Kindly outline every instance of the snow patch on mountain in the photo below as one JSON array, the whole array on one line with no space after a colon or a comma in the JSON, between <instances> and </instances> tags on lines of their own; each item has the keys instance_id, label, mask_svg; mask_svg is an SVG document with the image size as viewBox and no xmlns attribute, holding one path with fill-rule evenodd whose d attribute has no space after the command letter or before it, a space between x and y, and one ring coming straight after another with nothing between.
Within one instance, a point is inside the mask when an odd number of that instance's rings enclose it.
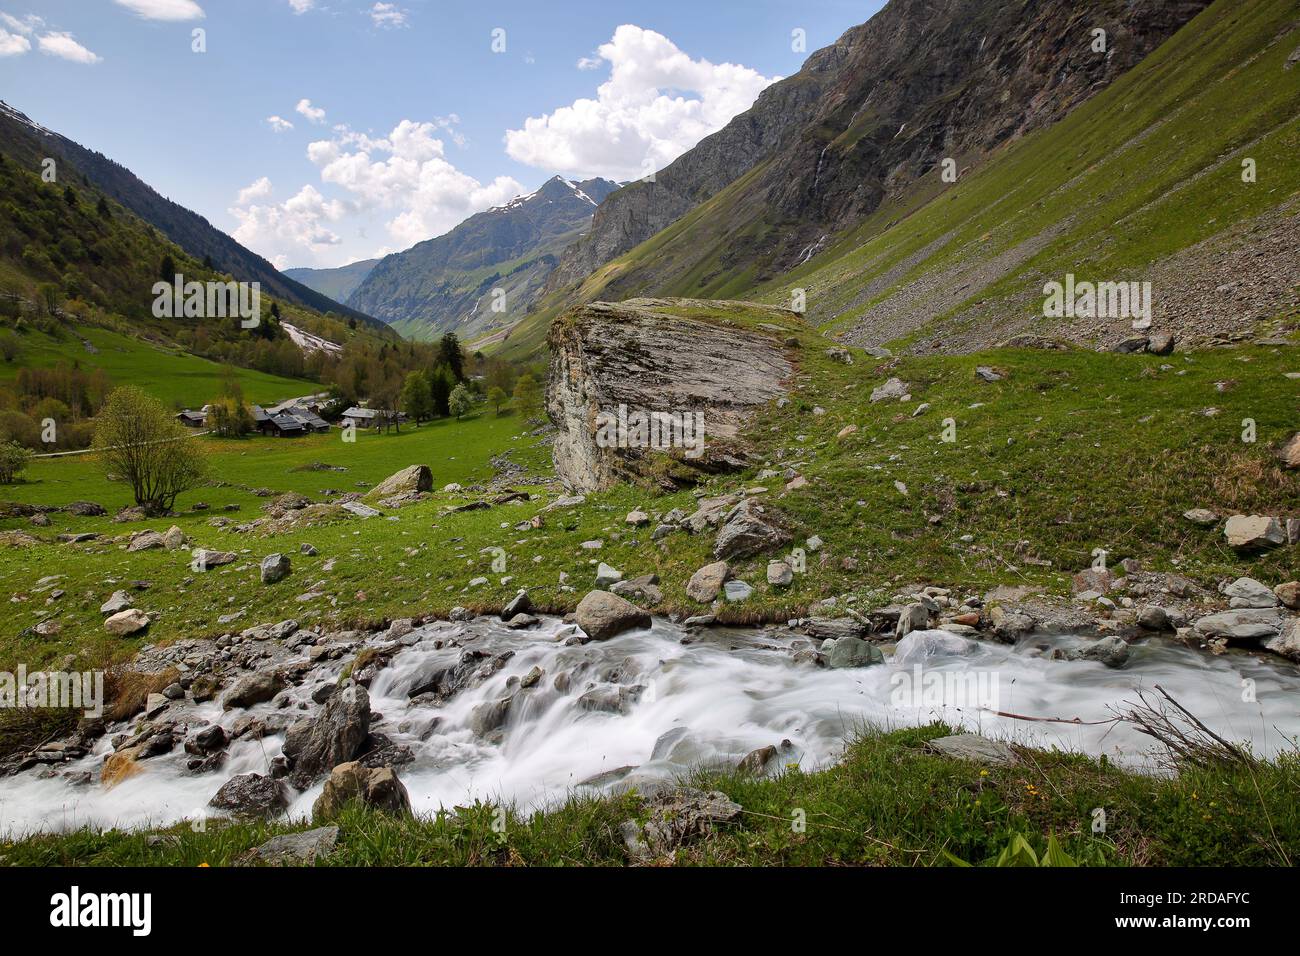
<instances>
[{"instance_id":1,"label":"snow patch on mountain","mask_svg":"<svg viewBox=\"0 0 1300 956\"><path fill-rule=\"evenodd\" d=\"M324 352L330 355L341 354L343 350L342 346L282 321L280 326L289 336L292 341L306 354L317 352Z\"/></svg>"}]
</instances>

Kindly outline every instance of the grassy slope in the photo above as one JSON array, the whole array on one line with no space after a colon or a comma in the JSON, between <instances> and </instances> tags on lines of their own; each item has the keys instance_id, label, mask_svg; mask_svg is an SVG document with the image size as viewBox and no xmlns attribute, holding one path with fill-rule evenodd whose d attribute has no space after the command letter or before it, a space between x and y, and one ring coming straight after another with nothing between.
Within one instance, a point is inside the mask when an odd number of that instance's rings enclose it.
<instances>
[{"instance_id":1,"label":"grassy slope","mask_svg":"<svg viewBox=\"0 0 1300 956\"><path fill-rule=\"evenodd\" d=\"M517 359L543 347L546 327L568 302L651 294L750 298L785 305L794 287L806 290L810 322L831 330L848 328L899 287L924 276L941 279L967 263L991 258L1065 221L1068 227L1009 275L985 288L972 284L962 305L1042 286L1035 276L1074 273L1081 279L1129 277L1150 263L1290 200L1300 189L1300 88L1281 66L1295 46L1295 6L1290 0L1263 0L1249 4L1220 0L1119 80L1058 123L995 152L953 186L927 181L892 199L810 262L755 288L752 275L726 266L726 254L734 242L755 241L768 227L748 196L750 173L655 236L595 272L578 289L551 298L518 325L499 352ZM865 299L863 288L933 243L939 247ZM1241 183L1241 158L1255 158L1260 180L1251 186ZM657 284L628 278L658 271L667 277ZM1008 302L1007 309L1023 313L1024 303Z\"/></svg>"},{"instance_id":2,"label":"grassy slope","mask_svg":"<svg viewBox=\"0 0 1300 956\"><path fill-rule=\"evenodd\" d=\"M218 394L223 374L222 366L204 358L154 345L104 329L89 327L73 327L62 341L42 332L27 332L22 337L22 352L17 362L0 364L0 383L12 382L20 367L51 367L59 363L104 369L113 385L142 384L150 393L169 406L200 406ZM318 383L276 376L240 367L235 373L249 402L266 403L316 392L322 387ZM96 350L93 354L84 347L83 340L90 342Z\"/></svg>"},{"instance_id":3,"label":"grassy slope","mask_svg":"<svg viewBox=\"0 0 1300 956\"><path fill-rule=\"evenodd\" d=\"M738 775L700 776L693 784L722 791L745 808L740 819L683 848L665 861L683 865L946 865L951 856L976 864L990 864L1014 833L1027 836L1040 854L1050 832L1080 865L1290 865L1300 841L1300 811L1292 798L1300 781L1300 768L1294 759L1247 768L1189 769L1177 778L1139 777L1075 755L1024 750L1020 767L988 769L923 752L923 742L950 732L940 724L888 733L868 732L847 747L844 761L817 773L788 770L776 778L756 779ZM460 865L621 865L625 860L617 826L642 814L634 794L610 801L575 797L545 813L524 814L510 807L505 828L495 827L496 809L485 802L457 809L455 817L393 818L349 808L340 819L339 843L321 866ZM170 829L173 839L150 845L145 833L81 831L0 844L0 863L11 865L230 865L274 834L307 828L305 824L211 824L199 834L184 824ZM1106 809L1106 832L1093 835L1091 826L1096 807ZM797 810L807 817L802 833L791 825Z\"/></svg>"},{"instance_id":4,"label":"grassy slope","mask_svg":"<svg viewBox=\"0 0 1300 956\"><path fill-rule=\"evenodd\" d=\"M792 466L811 481L807 488L783 494L780 478L766 480L769 501L785 512L800 535L820 534L827 546L788 592L773 591L764 582L766 556L739 563L735 571L757 587L751 602L721 610L731 620L783 619L830 595L857 594L864 604L885 603L900 581L971 585L1030 582L1061 591L1096 548L1207 579L1243 570L1217 531L1194 528L1179 517L1190 506L1235 512L1300 515L1300 488L1274 464L1270 448L1290 433L1297 383L1283 375L1300 367L1295 349L1257 347L1172 357L1010 351L967 357L927 357L875 368L862 352L852 367L824 355L825 339L806 329L796 399L784 409L769 408L755 425L755 441L775 467ZM542 529L515 532L512 526L542 509L540 501L442 517L439 510L466 499L445 494L395 513L396 521L349 519L268 539L209 528L210 512L183 515L176 521L200 546L249 550L248 562L194 586L184 555L148 552L128 557L111 543L81 546L73 563L67 545L0 550L0 580L20 595L48 572L67 572L64 602L48 609L38 595L0 609L0 659L52 660L89 640L123 655L138 642L101 642L97 607L122 578L154 581L139 603L160 615L148 639L218 632L217 616L247 607L250 622L321 614L340 623L498 606L522 586L555 610L571 608L591 584L597 555L630 575L654 571L662 577L667 609L693 609L683 590L691 572L709 559L711 539L681 534L647 548L647 533L631 531L621 519L633 508L693 507L689 492L664 495L629 485L595 496L586 507L546 514ZM331 436L288 442L261 439L217 445L213 475L232 485L189 492L179 503L241 504L240 521L257 515L263 502L243 489L259 486L308 493L376 481L414 461L435 469L435 486L487 475L489 454L513 446L534 476L546 470L546 451L511 418L487 417L396 436L365 436L352 447ZM38 463L28 484L9 489L5 497L48 504L89 497L112 508L128 502L122 486L104 484L89 461ZM270 589L256 584L256 559L273 551L296 552L301 541L318 546L320 557L295 559L295 575ZM891 374L910 382L914 402L869 404L869 392ZM44 534L87 529L115 535L137 528L57 514ZM1252 572L1272 584L1295 576L1286 552L1251 561ZM15 642L17 633L52 612L65 624L57 640ZM711 492L755 485L757 471L713 481ZM1008 372L1007 380L987 385L973 376L977 361ZM489 570L492 546L508 551L507 585ZM291 471L314 460L349 467L347 473ZM303 606L294 598L318 581L326 599ZM1258 442L1241 442L1241 420L1257 421ZM939 442L944 418L956 421L957 442ZM579 547L590 538L606 542L596 555ZM569 573L576 592L558 589L560 571ZM467 589L469 579L489 576L489 585ZM918 418L910 414L922 400L932 407ZM848 423L859 429L842 440L835 436ZM11 518L0 529L33 529ZM856 558L859 570L842 569L844 557ZM319 566L333 556L338 566L324 574Z\"/></svg>"},{"instance_id":5,"label":"grassy slope","mask_svg":"<svg viewBox=\"0 0 1300 956\"><path fill-rule=\"evenodd\" d=\"M786 301L792 287L806 288L813 316L841 327L863 316L898 283L867 300L850 304L864 285L950 232L950 241L901 276L902 283L957 268L968 255L991 257L1068 219L1068 227L1018 270L987 289L971 288L968 301L1018 292L1037 274L1059 275L1069 270L1082 278L1126 276L1160 258L1285 202L1300 190L1300 166L1293 160L1300 143L1300 89L1281 68L1295 43L1279 41L1294 23L1295 5L1284 0L1246 4L1220 0L1129 73L1058 124L1015 145L921 207L906 203L884 208L836 246L768 288L765 300ZM1260 182L1248 185L1241 181L1241 158L1255 158Z\"/></svg>"},{"instance_id":6,"label":"grassy slope","mask_svg":"<svg viewBox=\"0 0 1300 956\"><path fill-rule=\"evenodd\" d=\"M784 496L773 479L767 496L803 534L819 533L827 545L785 594L765 586L765 556L737 563L736 572L757 588L752 601L720 611L728 619L785 618L823 597L855 595L860 609L885 603L902 582L984 585L1032 582L1060 591L1097 546L1202 580L1246 571L1271 584L1295 576L1289 550L1246 561L1226 550L1219 531L1194 528L1178 517L1187 506L1300 515L1300 487L1274 466L1269 449L1292 427L1300 355L1295 348L1240 347L1162 358L1091 353L1006 351L979 356L910 358L879 367L860 351L851 367L829 360L822 336L804 329L795 401L763 412L752 433L773 464L791 464L812 483ZM21 660L33 668L72 652L84 667L123 658L145 642L202 635L291 616L315 624L370 623L401 616L498 607L522 585L553 611L571 608L592 584L595 558L580 542L603 539L599 556L630 575L654 571L664 580L665 608L698 609L683 594L689 574L709 559L710 538L677 535L653 547L621 521L631 507L691 507L691 496L621 486L569 511L548 512L540 530L514 531L543 501L443 516L440 509L466 498L447 494L395 513L396 521L351 519L268 538L211 529L208 511L175 519L199 546L244 550L245 561L203 576L190 572L186 553L150 552L129 556L110 543L0 549L0 582L24 601L0 604L0 667ZM773 781L712 780L749 810L742 822L681 855L680 862L940 863L943 849L976 863L993 857L1013 832L1064 837L1068 851L1088 863L1275 863L1298 845L1293 761L1242 771L1194 772L1171 782L1131 777L1079 758L1034 753L1028 769L989 772L914 752L919 732L908 731L856 744L845 763L818 774L787 774ZM486 457L508 447L533 475L545 471L546 450L511 417L483 417L345 445L334 436L295 442L260 440L216 445L216 473L227 481L307 492L376 480L415 460L434 466L435 486L487 477ZM468 828L427 820L402 822L362 813L347 816L336 863L613 863L622 860L613 825L631 813L630 803L576 801L551 813L516 819L502 839L486 830L489 808L467 810ZM193 834L181 828L176 846L148 848L140 835L80 833L0 847L8 862L227 863L269 835L266 827L240 825ZM121 486L104 484L85 461L44 462L11 497L54 503L85 496L115 506L126 502ZM136 602L157 617L146 638L123 641L104 636L97 605L123 581L152 581ZM294 574L271 588L257 584L257 559L273 550L293 553ZM190 493L181 502L239 503L250 519L263 501L232 485ZM914 402L871 405L868 392L892 373L911 383ZM89 529L117 535L137 527L58 515L42 534ZM63 573L64 598L51 607L30 587L49 573ZM64 626L52 640L18 636L19 632L52 612ZM1104 841L1088 835L1089 812L1106 805L1113 829ZM1009 377L988 385L973 375L976 361L998 366ZM489 568L492 547L506 549L508 584ZM808 834L792 834L788 821L795 806L809 811ZM754 486L752 473L715 481L712 491ZM347 473L292 471L315 460L348 466ZM1259 442L1242 444L1240 421L1257 419ZM957 443L937 441L946 417L957 421ZM219 626L218 615L245 611L236 625ZM295 597L311 587L324 596L304 604ZM297 554L300 541L321 549L315 558ZM560 571L569 573L575 592L557 588ZM1021 555L1052 561L1051 568L1025 563ZM33 528L10 518L0 530ZM932 408L913 419L919 400ZM850 422L858 432L835 437Z\"/></svg>"}]
</instances>

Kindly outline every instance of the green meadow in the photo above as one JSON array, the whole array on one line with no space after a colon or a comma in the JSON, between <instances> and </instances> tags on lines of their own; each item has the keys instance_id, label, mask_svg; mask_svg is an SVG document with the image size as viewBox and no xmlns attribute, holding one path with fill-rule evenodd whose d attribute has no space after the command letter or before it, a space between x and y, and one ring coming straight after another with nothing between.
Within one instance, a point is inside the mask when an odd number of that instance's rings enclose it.
<instances>
[{"instance_id":1,"label":"green meadow","mask_svg":"<svg viewBox=\"0 0 1300 956\"><path fill-rule=\"evenodd\" d=\"M30 332L22 336L22 353L14 363L0 363L0 384L12 383L21 367L51 367L61 364L105 371L112 385L138 385L169 407L199 407L218 396L226 367L180 350L135 339L110 330L89 326L74 326L60 339L42 332ZM247 402L268 403L314 393L320 390L319 383L276 376L244 368L235 368L232 372L240 384Z\"/></svg>"}]
</instances>

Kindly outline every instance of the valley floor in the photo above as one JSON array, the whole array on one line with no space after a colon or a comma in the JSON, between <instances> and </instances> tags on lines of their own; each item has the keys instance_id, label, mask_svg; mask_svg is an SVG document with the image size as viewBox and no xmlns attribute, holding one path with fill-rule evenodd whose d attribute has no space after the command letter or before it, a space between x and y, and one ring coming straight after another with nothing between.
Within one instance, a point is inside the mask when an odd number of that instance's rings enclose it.
<instances>
[{"instance_id":1,"label":"valley floor","mask_svg":"<svg viewBox=\"0 0 1300 956\"><path fill-rule=\"evenodd\" d=\"M535 423L489 414L344 444L334 435L300 441L211 442L218 482L184 497L172 519L118 524L110 516L131 502L86 459L44 460L0 496L17 503L0 522L0 667L122 668L142 647L230 633L291 618L320 633L447 616L455 607L493 612L526 587L539 610L565 614L593 587L599 562L630 578L657 574L662 616L706 613L733 624L870 613L927 584L976 593L1002 586L1079 610L1071 579L1104 549L1110 568L1129 558L1142 572L1192 582L1200 611L1213 610L1221 582L1248 575L1270 588L1295 578L1293 546L1245 555L1226 544L1221 519L1236 513L1300 518L1300 489L1276 453L1294 430L1300 354L1293 345L1259 344L1162 356L1008 349L963 356L837 361L810 330L790 403L765 409L752 430L759 462L750 472L711 479L703 493L760 495L796 529L795 544L821 540L788 588L767 585L768 554L733 562L732 575L753 588L747 600L702 607L685 593L692 572L712 560L712 536L674 531L651 542L650 533L672 509L695 510L694 494L627 485L566 505L549 471L545 432ZM1187 769L1175 778L1133 776L1088 758L1028 751L1015 767L981 767L923 752L922 741L948 732L933 728L865 734L835 767L759 779L723 774L697 783L726 793L744 812L665 856L686 863L896 863L992 862L1016 833L1042 851L1049 833L1080 864L1289 864L1300 841L1294 758ZM452 820L396 819L361 811L345 813L329 863L616 863L628 859L620 824L650 810L634 795L607 801L577 800L492 830L493 807L468 808ZM0 847L6 863L232 863L286 825L212 825L200 834L181 827L160 841L138 833L42 835ZM335 502L417 462L433 468L433 493L365 520L326 505L289 508L277 493ZM100 605L118 589L151 616L148 630L129 639L105 633ZM1086 612L1102 633L1129 633L1139 608L1120 590ZM188 543L183 549L127 552L129 533L175 524ZM7 754L47 738L49 726L0 727ZM259 583L258 561L273 551L291 556L292 573L274 585ZM203 573L191 569L191 546L231 551L232 563ZM59 509L73 500L94 500L109 514L84 518ZM870 399L892 377L905 385L906 398ZM1205 527L1183 517L1192 508L1210 509L1219 519ZM1091 813L1101 805L1111 823L1094 836ZM651 517L643 528L623 520L637 508ZM807 810L805 832L790 828L795 809ZM23 504L43 511L50 524L34 524ZM78 544L57 535L97 535Z\"/></svg>"}]
</instances>

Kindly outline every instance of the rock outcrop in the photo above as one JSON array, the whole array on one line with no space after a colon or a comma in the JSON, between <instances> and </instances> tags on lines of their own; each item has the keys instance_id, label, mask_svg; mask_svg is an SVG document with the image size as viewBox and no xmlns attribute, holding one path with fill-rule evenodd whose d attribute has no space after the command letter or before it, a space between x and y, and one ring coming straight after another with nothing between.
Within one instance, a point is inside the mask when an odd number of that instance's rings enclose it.
<instances>
[{"instance_id":1,"label":"rock outcrop","mask_svg":"<svg viewBox=\"0 0 1300 956\"><path fill-rule=\"evenodd\" d=\"M559 430L553 446L556 471L569 489L596 491L623 479L648 475L651 461L666 455L684 478L696 471L716 471L739 465L741 428L757 407L784 394L793 369L784 341L800 326L794 313L764 305L677 299L636 299L617 304L596 303L573 310L553 323L548 338L551 354L546 411Z\"/></svg>"}]
</instances>

